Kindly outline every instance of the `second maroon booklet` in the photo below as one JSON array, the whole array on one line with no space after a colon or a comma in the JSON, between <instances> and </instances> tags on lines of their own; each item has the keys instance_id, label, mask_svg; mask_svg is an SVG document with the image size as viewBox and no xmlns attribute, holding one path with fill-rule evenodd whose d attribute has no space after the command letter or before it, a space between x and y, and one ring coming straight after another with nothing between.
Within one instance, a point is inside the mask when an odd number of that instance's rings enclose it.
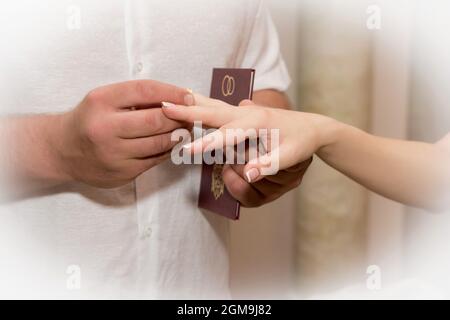
<instances>
[{"instance_id":1,"label":"second maroon booklet","mask_svg":"<svg viewBox=\"0 0 450 320\"><path fill-rule=\"evenodd\" d=\"M209 165L204 163L202 166L202 171L200 191L198 202L199 207L213 212L234 220L239 219L240 209L240 203L232 197L227 190L222 178L222 174L223 164L215 164ZM255 70L251 69L213 69L210 98L218 99L236 106L243 100L252 98Z\"/></svg>"}]
</instances>

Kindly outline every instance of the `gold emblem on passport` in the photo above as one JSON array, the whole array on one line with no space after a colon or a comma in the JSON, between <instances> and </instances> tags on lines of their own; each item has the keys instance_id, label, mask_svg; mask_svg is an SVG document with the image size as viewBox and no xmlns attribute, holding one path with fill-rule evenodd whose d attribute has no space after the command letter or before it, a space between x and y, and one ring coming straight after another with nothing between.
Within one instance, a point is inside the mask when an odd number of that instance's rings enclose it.
<instances>
[{"instance_id":1,"label":"gold emblem on passport","mask_svg":"<svg viewBox=\"0 0 450 320\"><path fill-rule=\"evenodd\" d=\"M221 197L224 192L224 187L225 189L224 182L222 176L223 164L215 164L213 168L212 175L211 180L212 178L211 185L211 191L215 199L216 200L217 200Z\"/></svg>"},{"instance_id":2,"label":"gold emblem on passport","mask_svg":"<svg viewBox=\"0 0 450 320\"><path fill-rule=\"evenodd\" d=\"M223 78L222 83L222 93L224 97L232 96L234 94L235 88L235 81L234 77L230 76L231 75L227 75Z\"/></svg>"}]
</instances>

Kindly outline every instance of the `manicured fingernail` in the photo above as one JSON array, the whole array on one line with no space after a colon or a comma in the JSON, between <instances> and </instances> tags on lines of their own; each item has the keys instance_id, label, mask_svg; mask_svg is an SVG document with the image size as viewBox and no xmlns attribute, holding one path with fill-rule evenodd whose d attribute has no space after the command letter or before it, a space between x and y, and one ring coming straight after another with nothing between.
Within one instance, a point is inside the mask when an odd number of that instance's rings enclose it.
<instances>
[{"instance_id":1,"label":"manicured fingernail","mask_svg":"<svg viewBox=\"0 0 450 320\"><path fill-rule=\"evenodd\" d=\"M259 177L259 170L257 168L253 168L246 172L246 177L248 182L250 183L255 180Z\"/></svg>"},{"instance_id":2,"label":"manicured fingernail","mask_svg":"<svg viewBox=\"0 0 450 320\"><path fill-rule=\"evenodd\" d=\"M175 104L168 102L162 102L162 107L164 108L168 108L175 107Z\"/></svg>"},{"instance_id":3,"label":"manicured fingernail","mask_svg":"<svg viewBox=\"0 0 450 320\"><path fill-rule=\"evenodd\" d=\"M184 102L186 106L193 106L195 103L195 99L192 93L189 93L184 96Z\"/></svg>"}]
</instances>

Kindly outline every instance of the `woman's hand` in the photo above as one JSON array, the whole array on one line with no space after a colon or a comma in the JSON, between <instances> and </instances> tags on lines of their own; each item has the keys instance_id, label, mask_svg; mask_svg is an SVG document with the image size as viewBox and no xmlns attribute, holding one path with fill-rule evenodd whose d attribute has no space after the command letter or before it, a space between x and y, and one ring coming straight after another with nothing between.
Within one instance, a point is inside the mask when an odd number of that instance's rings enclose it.
<instances>
[{"instance_id":1,"label":"woman's hand","mask_svg":"<svg viewBox=\"0 0 450 320\"><path fill-rule=\"evenodd\" d=\"M243 172L253 187L271 178L278 178L280 174L285 174L286 170L260 181L264 176L264 166L279 159L279 169L286 169L308 159L315 153L326 163L340 172L371 190L388 198L410 205L436 211L447 210L450 206L450 168L448 164L450 160L450 135L435 144L397 140L373 136L359 129L319 115L256 106L245 100L238 109L219 101L196 96L196 106L190 107L167 105L163 109L164 114L171 119L190 122L201 121L207 125L221 130L193 142L190 147L193 153L223 145L222 140L213 138L229 129L279 129L279 145L274 149L269 149L267 153L245 164Z\"/></svg>"},{"instance_id":2,"label":"woman's hand","mask_svg":"<svg viewBox=\"0 0 450 320\"><path fill-rule=\"evenodd\" d=\"M226 136L227 130L234 130L238 129L242 132L252 129L259 133L262 129L266 129L270 138L272 130L278 130L279 134L278 143L269 140L266 153L250 161L244 166L243 171L248 182L254 183L269 175L275 174L279 170L291 168L310 159L316 151L332 142L332 134L325 128L332 128L333 120L323 116L286 110L257 106L248 100L243 101L238 108L217 100L211 99L195 94L196 106L188 107L164 103L163 112L170 119L189 122L201 121L203 126L218 128L218 130L195 141L184 147L194 153L198 153L222 148L231 144L237 144L249 138L245 134L231 141L221 138ZM267 174L265 168L271 167L274 163L278 163L277 171Z\"/></svg>"}]
</instances>

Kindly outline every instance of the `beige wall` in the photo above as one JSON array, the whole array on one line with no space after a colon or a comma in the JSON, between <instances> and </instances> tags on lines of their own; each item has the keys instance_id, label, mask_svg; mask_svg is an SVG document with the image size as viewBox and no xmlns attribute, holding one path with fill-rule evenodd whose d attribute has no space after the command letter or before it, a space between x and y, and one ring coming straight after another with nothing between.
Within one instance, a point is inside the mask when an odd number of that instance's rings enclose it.
<instances>
[{"instance_id":1,"label":"beige wall","mask_svg":"<svg viewBox=\"0 0 450 320\"><path fill-rule=\"evenodd\" d=\"M409 106L409 92L411 56L411 24L412 12L409 0L380 0L376 3L383 8L382 30L374 32L373 65L373 87L371 121L371 132L378 135L392 138L403 139L407 138ZM403 205L371 193L369 200L368 225L369 229L368 240L368 263L378 265L381 269L385 286L389 282L398 280L403 271L404 237L404 213L405 209Z\"/></svg>"},{"instance_id":2,"label":"beige wall","mask_svg":"<svg viewBox=\"0 0 450 320\"><path fill-rule=\"evenodd\" d=\"M367 194L364 190L348 179L321 164L317 158L299 191L292 192L279 201L259 209L244 210L242 220L232 225L232 287L235 297L288 297L299 288L304 292L315 292L311 288L322 287L332 281L341 283L351 268L363 268L365 261L365 234ZM356 1L351 5L344 5L338 1L325 0L316 5L317 1L269 1L275 22L279 31L283 52L293 79L289 94L294 104L304 110L327 114L367 130L369 122L370 89L370 38L365 27L365 5L361 5L361 1Z\"/></svg>"},{"instance_id":3,"label":"beige wall","mask_svg":"<svg viewBox=\"0 0 450 320\"><path fill-rule=\"evenodd\" d=\"M297 0L270 0L271 5L282 43L282 49L294 81L289 93L293 102L300 110L322 113L386 137L434 141L449 130L448 86L450 70L449 3L438 0L423 1L397 0ZM307 297L350 285L354 281L360 284L357 295L366 293L366 267L373 264L381 267L383 287L405 276L421 276L437 285L450 287L441 277L435 279L437 274L448 273L448 215L437 216L413 210L366 191L316 159L299 190L268 206L244 212L243 220L232 227L232 283L236 297ZM366 29L367 9L368 4L377 4L382 10L381 30Z\"/></svg>"},{"instance_id":4,"label":"beige wall","mask_svg":"<svg viewBox=\"0 0 450 320\"><path fill-rule=\"evenodd\" d=\"M321 1L303 1L300 19L300 31L298 80L299 106L304 111L324 114L366 130L369 128L371 97L371 35L365 25L365 13L368 4L364 1L341 1L323 0ZM333 290L365 276L366 256L366 227L368 194L366 190L336 171L316 159L299 193L297 204L296 255L297 282L301 294L321 293L328 290Z\"/></svg>"}]
</instances>

